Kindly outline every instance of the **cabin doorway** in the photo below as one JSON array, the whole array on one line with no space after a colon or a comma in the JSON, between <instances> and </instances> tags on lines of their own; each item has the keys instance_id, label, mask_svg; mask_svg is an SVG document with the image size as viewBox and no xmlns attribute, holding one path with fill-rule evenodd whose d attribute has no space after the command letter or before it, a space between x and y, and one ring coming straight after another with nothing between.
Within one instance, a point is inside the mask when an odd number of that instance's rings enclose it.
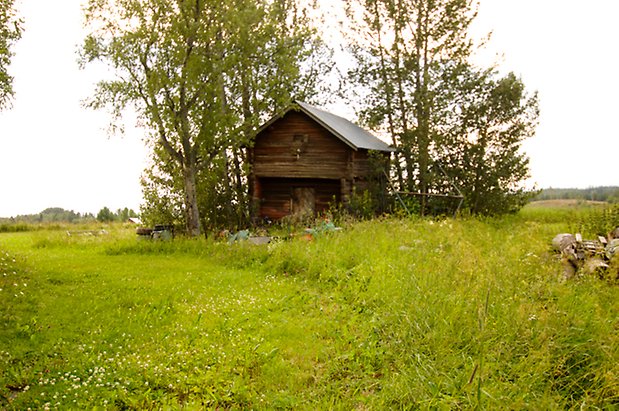
<instances>
[{"instance_id":1,"label":"cabin doorway","mask_svg":"<svg viewBox=\"0 0 619 411\"><path fill-rule=\"evenodd\" d=\"M292 187L291 206L292 215L300 219L314 216L315 211L316 201L315 189L312 187Z\"/></svg>"},{"instance_id":2,"label":"cabin doorway","mask_svg":"<svg viewBox=\"0 0 619 411\"><path fill-rule=\"evenodd\" d=\"M331 206L341 201L341 181L336 179L292 178L262 177L256 179L254 190L254 199L259 202L258 217L267 218L273 221L298 213L312 215L328 211Z\"/></svg>"}]
</instances>

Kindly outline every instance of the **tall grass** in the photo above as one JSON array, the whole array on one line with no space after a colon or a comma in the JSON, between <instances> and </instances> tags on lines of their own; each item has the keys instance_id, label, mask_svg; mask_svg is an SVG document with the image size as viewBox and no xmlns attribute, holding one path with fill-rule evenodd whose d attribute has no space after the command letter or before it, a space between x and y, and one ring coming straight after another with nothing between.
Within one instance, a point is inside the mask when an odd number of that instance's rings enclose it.
<instances>
[{"instance_id":1,"label":"tall grass","mask_svg":"<svg viewBox=\"0 0 619 411\"><path fill-rule=\"evenodd\" d=\"M607 205L606 207L590 210L573 223L574 230L583 233L591 238L595 238L595 236L605 236L614 229L619 226L619 204L615 204L611 205Z\"/></svg>"},{"instance_id":2,"label":"tall grass","mask_svg":"<svg viewBox=\"0 0 619 411\"><path fill-rule=\"evenodd\" d=\"M138 242L128 230L111 230L106 237L69 237L63 232L14 233L0 235L0 246L3 250L0 325L0 408L60 408L159 409L163 408L318 409L550 409L619 407L619 351L617 287L591 277L559 282L560 263L549 253L549 241L556 233L567 230L569 222L556 215L523 215L496 219L422 220L384 219L346 225L342 232L324 233L308 241L302 237L261 247L212 241L178 239L171 242Z\"/></svg>"}]
</instances>

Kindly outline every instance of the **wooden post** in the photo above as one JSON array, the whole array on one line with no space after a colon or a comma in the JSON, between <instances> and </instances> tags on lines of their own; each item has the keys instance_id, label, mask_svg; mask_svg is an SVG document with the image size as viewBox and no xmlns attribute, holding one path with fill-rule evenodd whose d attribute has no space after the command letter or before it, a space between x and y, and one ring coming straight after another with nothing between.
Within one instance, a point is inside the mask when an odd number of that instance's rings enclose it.
<instances>
[{"instance_id":1,"label":"wooden post","mask_svg":"<svg viewBox=\"0 0 619 411\"><path fill-rule=\"evenodd\" d=\"M341 196L340 194L342 204L348 204L350 200L350 197L352 188L350 183L346 178L342 178L340 179L341 191Z\"/></svg>"}]
</instances>

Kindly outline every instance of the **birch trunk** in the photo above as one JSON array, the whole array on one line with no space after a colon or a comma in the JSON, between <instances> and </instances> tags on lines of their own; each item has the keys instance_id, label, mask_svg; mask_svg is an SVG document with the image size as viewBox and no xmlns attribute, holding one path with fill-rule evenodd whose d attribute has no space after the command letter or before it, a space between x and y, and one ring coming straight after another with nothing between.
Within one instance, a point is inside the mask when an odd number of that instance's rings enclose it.
<instances>
[{"instance_id":1,"label":"birch trunk","mask_svg":"<svg viewBox=\"0 0 619 411\"><path fill-rule=\"evenodd\" d=\"M187 165L183 165L184 189L185 193L184 199L185 201L186 227L186 233L191 237L196 237L200 235L200 226L199 213L197 201L196 170L195 164L191 164Z\"/></svg>"}]
</instances>

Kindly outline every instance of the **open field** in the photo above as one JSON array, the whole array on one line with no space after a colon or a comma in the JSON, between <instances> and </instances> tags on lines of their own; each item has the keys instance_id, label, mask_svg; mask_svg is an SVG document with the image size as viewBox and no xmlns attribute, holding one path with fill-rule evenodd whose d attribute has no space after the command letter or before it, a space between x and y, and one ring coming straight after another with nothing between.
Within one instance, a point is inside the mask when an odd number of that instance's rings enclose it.
<instances>
[{"instance_id":1,"label":"open field","mask_svg":"<svg viewBox=\"0 0 619 411\"><path fill-rule=\"evenodd\" d=\"M598 201L594 201L575 199L557 199L553 200L544 200L534 201L525 206L530 209L536 209L543 208L556 210L557 209L574 209L580 211L589 208L589 209L594 208L604 207L608 205L608 202Z\"/></svg>"},{"instance_id":2,"label":"open field","mask_svg":"<svg viewBox=\"0 0 619 411\"><path fill-rule=\"evenodd\" d=\"M0 234L0 409L223 409L515 409L618 408L619 395L619 286L593 277L560 282L561 263L548 251L553 235L570 230L567 211L526 210L523 214L500 219L416 220L387 219L346 225L341 232L321 235L309 242L298 238L260 246L177 239L170 243L137 241L130 227L109 226L105 235L68 236L62 229Z\"/></svg>"}]
</instances>

